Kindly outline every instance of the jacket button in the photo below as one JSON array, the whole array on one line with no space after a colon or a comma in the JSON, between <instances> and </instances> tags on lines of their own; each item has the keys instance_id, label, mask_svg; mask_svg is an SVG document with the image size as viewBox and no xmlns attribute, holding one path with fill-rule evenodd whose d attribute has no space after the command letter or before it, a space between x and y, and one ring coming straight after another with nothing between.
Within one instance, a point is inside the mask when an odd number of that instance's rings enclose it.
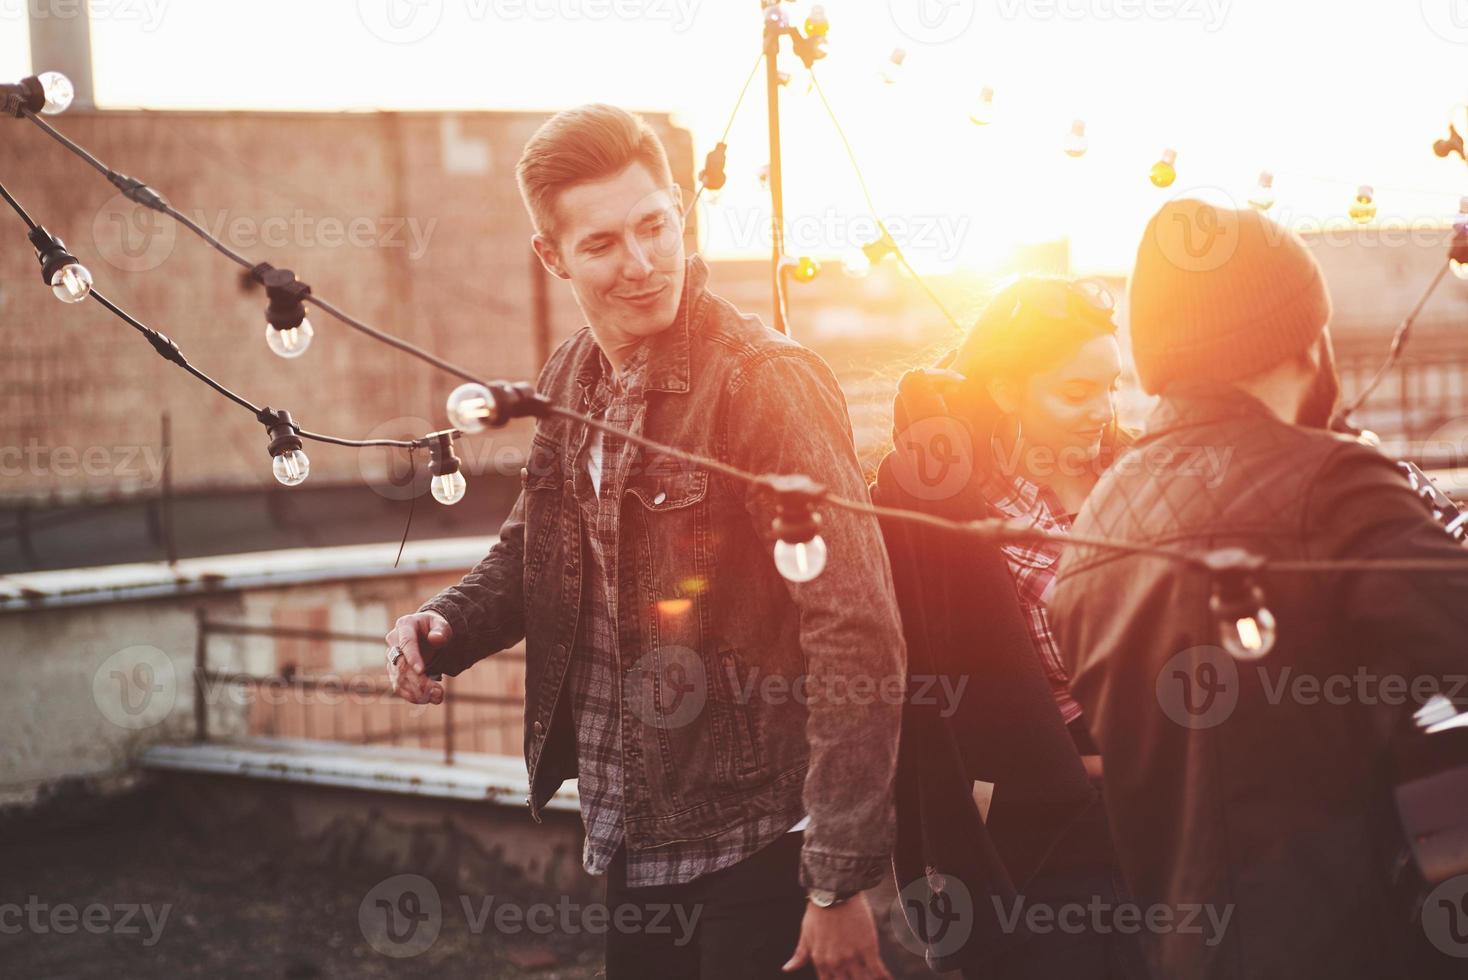
<instances>
[{"instance_id":1,"label":"jacket button","mask_svg":"<svg viewBox=\"0 0 1468 980\"><path fill-rule=\"evenodd\" d=\"M534 735L538 738L543 737L545 729L543 723L537 720L533 726Z\"/></svg>"},{"instance_id":2,"label":"jacket button","mask_svg":"<svg viewBox=\"0 0 1468 980\"><path fill-rule=\"evenodd\" d=\"M659 491L653 499L653 504L656 506L662 505L667 499L667 494L663 491Z\"/></svg>"}]
</instances>

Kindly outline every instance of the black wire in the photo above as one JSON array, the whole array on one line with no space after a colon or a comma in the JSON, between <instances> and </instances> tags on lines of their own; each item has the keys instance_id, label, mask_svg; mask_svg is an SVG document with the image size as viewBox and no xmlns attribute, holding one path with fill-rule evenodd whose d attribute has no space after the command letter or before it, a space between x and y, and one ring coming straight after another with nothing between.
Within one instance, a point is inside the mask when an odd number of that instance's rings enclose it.
<instances>
[{"instance_id":1,"label":"black wire","mask_svg":"<svg viewBox=\"0 0 1468 980\"><path fill-rule=\"evenodd\" d=\"M891 245L893 253L899 262L948 321L958 330L965 329L936 293L916 270L898 245L880 216L856 154L839 120L829 102L812 68L811 72L812 84L843 145L870 212L879 229Z\"/></svg>"},{"instance_id":2,"label":"black wire","mask_svg":"<svg viewBox=\"0 0 1468 980\"><path fill-rule=\"evenodd\" d=\"M485 383L477 376L409 342L370 326L346 313L320 297L310 294L304 299L353 329L464 380ZM156 209L172 218L232 261L247 269L255 268L256 263L227 245L173 206L160 198ZM108 167L85 149L35 114L26 110L26 116L41 129L114 183L122 175Z\"/></svg>"},{"instance_id":3,"label":"black wire","mask_svg":"<svg viewBox=\"0 0 1468 980\"><path fill-rule=\"evenodd\" d=\"M719 143L726 143L733 126L742 103L764 59L764 54L762 50L743 85L728 119ZM701 179L698 184L692 199L684 210L683 217L685 221L693 209L705 189Z\"/></svg>"},{"instance_id":4,"label":"black wire","mask_svg":"<svg viewBox=\"0 0 1468 980\"><path fill-rule=\"evenodd\" d=\"M29 214L1 183L0 186L0 194L10 205L33 232L39 226Z\"/></svg>"},{"instance_id":5,"label":"black wire","mask_svg":"<svg viewBox=\"0 0 1468 980\"><path fill-rule=\"evenodd\" d=\"M1404 319L1395 332L1387 358L1369 382L1347 407L1339 412L1339 419L1347 419L1360 408L1389 372L1399 359L1413 325L1448 272L1451 264L1450 260L1445 261L1410 314Z\"/></svg>"},{"instance_id":6,"label":"black wire","mask_svg":"<svg viewBox=\"0 0 1468 980\"><path fill-rule=\"evenodd\" d=\"M417 494L413 493L409 498L409 509L405 526L399 549L394 562L394 568L398 567L399 562L407 540L412 521ZM409 469L408 484L410 489L416 476L416 458L412 449L409 449L408 455L409 461Z\"/></svg>"}]
</instances>

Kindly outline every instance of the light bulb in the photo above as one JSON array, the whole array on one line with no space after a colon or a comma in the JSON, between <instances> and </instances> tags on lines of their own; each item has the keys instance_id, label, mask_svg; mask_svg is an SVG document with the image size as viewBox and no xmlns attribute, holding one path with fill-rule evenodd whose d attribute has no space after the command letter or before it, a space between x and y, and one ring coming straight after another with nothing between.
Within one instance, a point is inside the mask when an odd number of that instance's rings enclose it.
<instances>
[{"instance_id":1,"label":"light bulb","mask_svg":"<svg viewBox=\"0 0 1468 980\"><path fill-rule=\"evenodd\" d=\"M815 260L807 256L801 256L793 268L792 275L797 282L804 284L812 282L819 274L820 266Z\"/></svg>"},{"instance_id":2,"label":"light bulb","mask_svg":"<svg viewBox=\"0 0 1468 980\"><path fill-rule=\"evenodd\" d=\"M488 388L481 384L470 382L458 386L450 395L447 402L447 416L454 427L467 432L475 433L484 431L486 420L491 417L494 407L494 401Z\"/></svg>"},{"instance_id":3,"label":"light bulb","mask_svg":"<svg viewBox=\"0 0 1468 980\"><path fill-rule=\"evenodd\" d=\"M795 583L809 582L820 575L826 564L828 553L827 546L823 538L818 534L807 542L793 544L781 540L776 542L774 549L774 557L777 570L788 581Z\"/></svg>"},{"instance_id":4,"label":"light bulb","mask_svg":"<svg viewBox=\"0 0 1468 980\"><path fill-rule=\"evenodd\" d=\"M314 335L314 330L308 319L303 319L297 328L278 329L267 322L266 327L266 339L269 349L280 357L290 359L298 357L307 350Z\"/></svg>"},{"instance_id":5,"label":"light bulb","mask_svg":"<svg viewBox=\"0 0 1468 980\"><path fill-rule=\"evenodd\" d=\"M1249 199L1249 205L1262 212L1270 210L1277 201L1273 187L1273 175L1269 171L1265 171L1260 174L1257 186Z\"/></svg>"},{"instance_id":6,"label":"light bulb","mask_svg":"<svg viewBox=\"0 0 1468 980\"><path fill-rule=\"evenodd\" d=\"M1246 616L1235 619L1226 618L1219 621L1220 643L1237 660L1254 660L1265 656L1274 648L1276 637L1276 621L1268 609L1261 607L1251 616Z\"/></svg>"},{"instance_id":7,"label":"light bulb","mask_svg":"<svg viewBox=\"0 0 1468 980\"><path fill-rule=\"evenodd\" d=\"M895 84L901 76L901 70L906 58L906 51L901 48L895 48L889 58L889 62L882 67L880 74L883 81L890 85Z\"/></svg>"},{"instance_id":8,"label":"light bulb","mask_svg":"<svg viewBox=\"0 0 1468 980\"><path fill-rule=\"evenodd\" d=\"M75 91L72 83L63 73L51 71L43 73L37 76L45 94L45 103L40 112L46 115L55 115L64 112L73 103Z\"/></svg>"},{"instance_id":9,"label":"light bulb","mask_svg":"<svg viewBox=\"0 0 1468 980\"><path fill-rule=\"evenodd\" d=\"M69 263L58 270L52 277L50 284L56 297L65 303L72 304L81 302L87 298L91 291L93 283L92 275L87 268L77 263Z\"/></svg>"},{"instance_id":10,"label":"light bulb","mask_svg":"<svg viewBox=\"0 0 1468 980\"><path fill-rule=\"evenodd\" d=\"M971 122L979 126L985 126L990 124L995 120L996 110L994 102L994 90L987 86L982 89L978 100L969 117Z\"/></svg>"},{"instance_id":11,"label":"light bulb","mask_svg":"<svg viewBox=\"0 0 1468 980\"><path fill-rule=\"evenodd\" d=\"M1168 188L1175 182L1177 176L1175 166L1177 153L1174 149L1165 149L1158 162L1153 165L1150 175L1151 184L1159 188Z\"/></svg>"},{"instance_id":12,"label":"light bulb","mask_svg":"<svg viewBox=\"0 0 1468 980\"><path fill-rule=\"evenodd\" d=\"M842 262L843 269L847 275L857 278L864 278L871 272L872 264L864 249L858 247L850 250L843 255Z\"/></svg>"},{"instance_id":13,"label":"light bulb","mask_svg":"<svg viewBox=\"0 0 1468 980\"><path fill-rule=\"evenodd\" d=\"M1358 190L1357 195L1350 209L1349 213L1352 220L1359 224L1368 224L1376 217L1378 209L1374 197L1374 189L1368 185L1363 185Z\"/></svg>"},{"instance_id":14,"label":"light bulb","mask_svg":"<svg viewBox=\"0 0 1468 980\"><path fill-rule=\"evenodd\" d=\"M1064 145L1064 150L1067 155L1073 158L1079 158L1085 155L1089 148L1089 141L1086 131L1086 123L1081 120L1074 120L1070 132L1067 136Z\"/></svg>"},{"instance_id":15,"label":"light bulb","mask_svg":"<svg viewBox=\"0 0 1468 980\"><path fill-rule=\"evenodd\" d=\"M462 473L457 470L453 472L435 476L431 483L431 491L434 498L440 503L446 505L452 505L458 502L464 497L466 490L466 481Z\"/></svg>"},{"instance_id":16,"label":"light bulb","mask_svg":"<svg viewBox=\"0 0 1468 980\"><path fill-rule=\"evenodd\" d=\"M275 477L282 484L286 486L295 486L301 484L309 474L310 461L304 451L298 449L288 451L274 456L272 466Z\"/></svg>"},{"instance_id":17,"label":"light bulb","mask_svg":"<svg viewBox=\"0 0 1468 980\"><path fill-rule=\"evenodd\" d=\"M1454 225L1453 245L1449 262L1450 270L1457 279L1468 281L1468 196L1461 199L1459 215Z\"/></svg>"},{"instance_id":18,"label":"light bulb","mask_svg":"<svg viewBox=\"0 0 1468 980\"><path fill-rule=\"evenodd\" d=\"M823 37L829 35L830 23L823 5L815 4L810 10L804 24L805 34L809 37Z\"/></svg>"}]
</instances>

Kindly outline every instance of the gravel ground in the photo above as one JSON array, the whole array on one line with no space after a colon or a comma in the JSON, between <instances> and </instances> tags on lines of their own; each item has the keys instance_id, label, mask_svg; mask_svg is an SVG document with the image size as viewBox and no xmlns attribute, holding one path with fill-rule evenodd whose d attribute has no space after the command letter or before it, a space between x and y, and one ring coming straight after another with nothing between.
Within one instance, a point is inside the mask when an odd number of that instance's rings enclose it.
<instances>
[{"instance_id":1,"label":"gravel ground","mask_svg":"<svg viewBox=\"0 0 1468 980\"><path fill-rule=\"evenodd\" d=\"M202 830L168 808L162 797L144 791L120 801L63 801L21 821L0 820L0 978L240 977L307 978L433 977L437 980L489 977L579 980L600 975L602 937L594 935L504 936L492 929L475 934L466 915L446 900L437 939L421 953L404 959L382 954L365 935L358 910L392 870L361 863L347 864L318 846L281 838L258 813L242 817L246 825ZM917 959L884 935L888 961L896 977L931 977ZM553 896L515 895L517 904L557 900ZM884 913L891 895L874 896L874 908ZM452 884L438 890L453 895Z\"/></svg>"}]
</instances>

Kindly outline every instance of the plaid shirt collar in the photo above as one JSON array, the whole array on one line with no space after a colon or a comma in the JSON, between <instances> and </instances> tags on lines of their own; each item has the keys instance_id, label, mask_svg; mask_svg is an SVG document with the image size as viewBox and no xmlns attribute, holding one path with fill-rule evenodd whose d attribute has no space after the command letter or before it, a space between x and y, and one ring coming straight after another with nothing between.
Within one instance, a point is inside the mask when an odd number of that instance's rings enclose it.
<instances>
[{"instance_id":1,"label":"plaid shirt collar","mask_svg":"<svg viewBox=\"0 0 1468 980\"><path fill-rule=\"evenodd\" d=\"M982 485L983 494L991 507L1003 517L1024 521L1043 530L1068 531L1073 520L1066 514L1057 494L1049 487L1034 482L1019 473L1006 477L1000 473L992 471L986 475ZM1013 542L1002 546L1002 550L1012 559L1034 567L1048 567L1058 559L1061 549L1053 542L1024 543Z\"/></svg>"},{"instance_id":2,"label":"plaid shirt collar","mask_svg":"<svg viewBox=\"0 0 1468 980\"><path fill-rule=\"evenodd\" d=\"M652 353L651 342L645 341L635 346L620 372L614 371L604 352L598 347L593 358L589 359L577 379L576 384L581 392L580 402L593 414L602 413L615 397L639 397L645 384Z\"/></svg>"}]
</instances>

